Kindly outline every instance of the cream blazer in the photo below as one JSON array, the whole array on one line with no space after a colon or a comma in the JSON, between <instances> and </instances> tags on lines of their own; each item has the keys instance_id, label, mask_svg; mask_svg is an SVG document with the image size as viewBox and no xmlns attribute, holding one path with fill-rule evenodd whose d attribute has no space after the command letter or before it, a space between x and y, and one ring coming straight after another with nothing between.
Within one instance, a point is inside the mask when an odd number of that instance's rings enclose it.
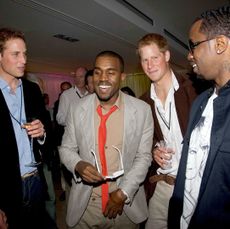
<instances>
[{"instance_id":1,"label":"cream blazer","mask_svg":"<svg viewBox=\"0 0 230 229\"><path fill-rule=\"evenodd\" d=\"M118 187L125 191L128 195L131 201L124 206L124 211L131 221L137 224L147 219L148 215L147 205L143 186L142 184L146 176L147 172L152 160L151 151L153 135L153 122L151 110L149 105L142 101L133 97L127 95L123 93L124 103L124 131L123 138L122 155L124 166L124 175L117 180ZM81 179L75 175L74 169L77 163L81 160L86 161L94 165L94 158L91 152L91 149L95 150L95 128L94 124L95 100L96 93L81 99L77 105L73 104L70 108L67 119L65 131L60 149L60 156L61 160L65 165L74 175L70 192L67 209L67 224L71 227L78 223L86 208L92 192L92 186L84 184Z\"/></svg>"}]
</instances>

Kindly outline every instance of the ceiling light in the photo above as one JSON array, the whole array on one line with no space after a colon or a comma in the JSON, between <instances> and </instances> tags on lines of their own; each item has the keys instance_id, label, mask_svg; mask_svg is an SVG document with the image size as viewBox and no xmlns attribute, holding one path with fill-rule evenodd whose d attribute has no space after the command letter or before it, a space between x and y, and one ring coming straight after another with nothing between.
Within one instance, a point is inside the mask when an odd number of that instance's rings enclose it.
<instances>
[{"instance_id":1,"label":"ceiling light","mask_svg":"<svg viewBox=\"0 0 230 229\"><path fill-rule=\"evenodd\" d=\"M75 42L79 41L79 39L74 38L61 34L57 34L53 36L53 37L64 40L71 42Z\"/></svg>"}]
</instances>

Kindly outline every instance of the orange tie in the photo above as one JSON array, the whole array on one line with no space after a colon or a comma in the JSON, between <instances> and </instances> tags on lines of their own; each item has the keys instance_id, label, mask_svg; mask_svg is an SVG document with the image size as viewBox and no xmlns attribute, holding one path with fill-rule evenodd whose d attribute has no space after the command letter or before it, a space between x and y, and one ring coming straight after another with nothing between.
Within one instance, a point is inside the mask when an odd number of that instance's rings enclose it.
<instances>
[{"instance_id":1,"label":"orange tie","mask_svg":"<svg viewBox=\"0 0 230 229\"><path fill-rule=\"evenodd\" d=\"M102 175L104 176L108 175L107 168L106 158L105 153L106 135L106 121L112 112L114 112L117 108L117 106L113 105L115 106L111 107L108 113L104 115L102 114L102 110L100 104L97 109L97 112L101 119L98 134L98 138L99 152L101 165L102 171ZM102 189L102 212L104 212L108 199L108 183L104 183L101 185Z\"/></svg>"}]
</instances>

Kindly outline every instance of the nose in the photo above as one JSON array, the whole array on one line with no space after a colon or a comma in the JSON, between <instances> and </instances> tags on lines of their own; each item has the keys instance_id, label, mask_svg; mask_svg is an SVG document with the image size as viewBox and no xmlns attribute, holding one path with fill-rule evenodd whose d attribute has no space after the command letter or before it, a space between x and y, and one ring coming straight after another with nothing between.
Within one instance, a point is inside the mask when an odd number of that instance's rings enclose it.
<instances>
[{"instance_id":1,"label":"nose","mask_svg":"<svg viewBox=\"0 0 230 229\"><path fill-rule=\"evenodd\" d=\"M100 79L99 77L100 81L107 81L108 80L108 76L106 72L107 71L102 71L100 75Z\"/></svg>"},{"instance_id":2,"label":"nose","mask_svg":"<svg viewBox=\"0 0 230 229\"><path fill-rule=\"evenodd\" d=\"M147 63L147 68L150 69L151 69L153 65L153 61L152 60L148 60Z\"/></svg>"},{"instance_id":3,"label":"nose","mask_svg":"<svg viewBox=\"0 0 230 229\"><path fill-rule=\"evenodd\" d=\"M189 51L187 57L188 60L190 61L194 60L194 57L191 51Z\"/></svg>"},{"instance_id":4,"label":"nose","mask_svg":"<svg viewBox=\"0 0 230 229\"><path fill-rule=\"evenodd\" d=\"M20 54L20 62L23 62L21 63L26 64L27 58L26 54L22 54L21 56Z\"/></svg>"}]
</instances>

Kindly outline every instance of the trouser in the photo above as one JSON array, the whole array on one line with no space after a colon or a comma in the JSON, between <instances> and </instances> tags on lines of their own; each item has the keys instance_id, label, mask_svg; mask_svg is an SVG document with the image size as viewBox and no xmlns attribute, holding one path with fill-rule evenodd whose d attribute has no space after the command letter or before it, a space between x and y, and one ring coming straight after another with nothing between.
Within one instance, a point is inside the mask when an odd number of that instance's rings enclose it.
<instances>
[{"instance_id":1,"label":"trouser","mask_svg":"<svg viewBox=\"0 0 230 229\"><path fill-rule=\"evenodd\" d=\"M110 219L106 217L102 214L101 205L101 197L91 197L86 210L83 215L80 221L76 226L72 227L69 228L74 229L90 229L94 228L109 229L138 229L139 225L136 224L131 221L123 211L122 215L118 215L115 219Z\"/></svg>"},{"instance_id":2,"label":"trouser","mask_svg":"<svg viewBox=\"0 0 230 229\"><path fill-rule=\"evenodd\" d=\"M167 229L168 227L167 228L168 211L169 201L172 195L174 187L174 185L167 184L165 181L158 181L153 195L150 199L149 204L149 217L146 223L145 228L146 229Z\"/></svg>"},{"instance_id":3,"label":"trouser","mask_svg":"<svg viewBox=\"0 0 230 229\"><path fill-rule=\"evenodd\" d=\"M49 199L45 201L45 203L46 209L50 217L55 221L56 221L56 201L54 187L52 176L52 174L50 170L49 170L47 165L45 163L43 166L43 170L45 177L47 185L48 190Z\"/></svg>"},{"instance_id":4,"label":"trouser","mask_svg":"<svg viewBox=\"0 0 230 229\"><path fill-rule=\"evenodd\" d=\"M22 180L23 195L23 199L22 210L19 214L20 214L20 218L21 226L18 228L29 229L55 229L57 228L55 223L50 217L46 211L45 206L45 194L42 181L41 181L40 177L37 172L34 176L30 176Z\"/></svg>"}]
</instances>

